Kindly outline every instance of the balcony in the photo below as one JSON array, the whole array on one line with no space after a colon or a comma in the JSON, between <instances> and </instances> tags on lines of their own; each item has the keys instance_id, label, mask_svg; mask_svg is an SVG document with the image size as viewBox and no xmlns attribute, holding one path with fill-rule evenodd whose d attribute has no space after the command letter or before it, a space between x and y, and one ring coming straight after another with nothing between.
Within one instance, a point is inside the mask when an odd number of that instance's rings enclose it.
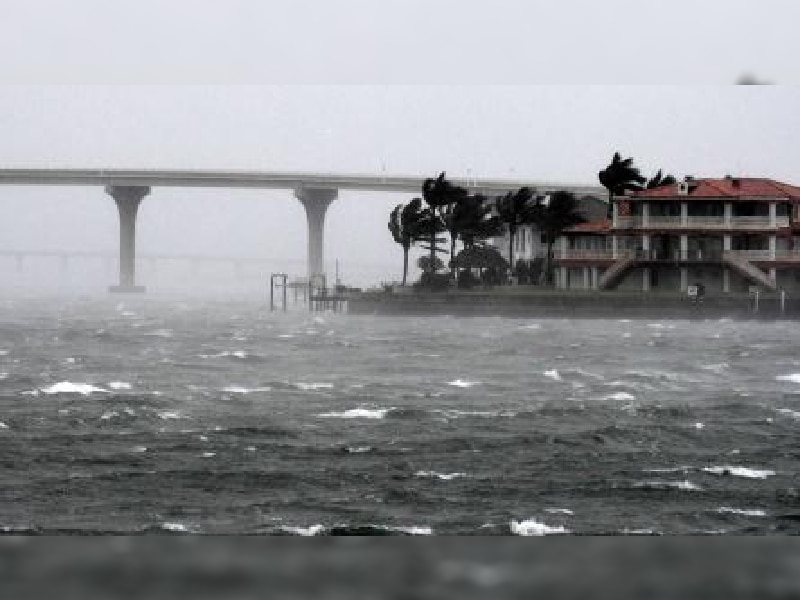
<instances>
[{"instance_id":1,"label":"balcony","mask_svg":"<svg viewBox=\"0 0 800 600\"><path fill-rule=\"evenodd\" d=\"M648 217L646 226L642 216L618 217L616 229L667 229L732 230L772 230L778 228L785 228L790 226L790 220L788 216L782 216L776 217L774 227L770 223L770 218L766 216L743 216L733 217L727 222L723 216L689 216L684 220L678 216L660 216L656 215Z\"/></svg>"},{"instance_id":2,"label":"balcony","mask_svg":"<svg viewBox=\"0 0 800 600\"><path fill-rule=\"evenodd\" d=\"M774 261L772 260L785 261L800 262L800 249L776 249L774 254L768 249L747 249L743 250L736 250L724 251L726 256L736 257L753 262Z\"/></svg>"}]
</instances>

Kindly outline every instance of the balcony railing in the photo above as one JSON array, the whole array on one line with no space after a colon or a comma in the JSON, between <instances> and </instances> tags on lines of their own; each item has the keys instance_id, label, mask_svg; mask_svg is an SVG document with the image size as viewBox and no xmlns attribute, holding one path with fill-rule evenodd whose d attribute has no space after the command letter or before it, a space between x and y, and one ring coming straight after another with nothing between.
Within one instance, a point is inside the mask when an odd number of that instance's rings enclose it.
<instances>
[{"instance_id":1,"label":"balcony railing","mask_svg":"<svg viewBox=\"0 0 800 600\"><path fill-rule=\"evenodd\" d=\"M791 261L796 261L800 262L800 249L776 249L774 254L768 249L748 249L744 250L734 250L726 251L725 254L735 257L739 257L751 261L768 261L772 260Z\"/></svg>"},{"instance_id":2,"label":"balcony railing","mask_svg":"<svg viewBox=\"0 0 800 600\"><path fill-rule=\"evenodd\" d=\"M788 216L782 216L776 217L774 226L770 224L770 218L766 216L745 216L733 217L727 222L722 216L690 216L684 221L680 216L660 216L656 215L648 217L646 226L642 216L617 217L617 229L705 229L738 230L763 229L768 230L778 228L784 228L790 226L790 220Z\"/></svg>"}]
</instances>

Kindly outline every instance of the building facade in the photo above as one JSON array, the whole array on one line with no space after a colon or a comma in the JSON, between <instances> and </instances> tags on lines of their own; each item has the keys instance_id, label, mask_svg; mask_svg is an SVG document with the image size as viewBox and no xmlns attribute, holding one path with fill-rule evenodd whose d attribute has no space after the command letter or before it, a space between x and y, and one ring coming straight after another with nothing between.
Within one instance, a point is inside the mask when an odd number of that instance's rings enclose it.
<instances>
[{"instance_id":1,"label":"building facade","mask_svg":"<svg viewBox=\"0 0 800 600\"><path fill-rule=\"evenodd\" d=\"M722 179L688 179L678 183L612 198L612 218L583 224L568 231L559 239L556 257L558 287L573 289L619 289L649 292L686 292L692 286L701 286L707 294L749 293L755 288L768 291L800 292L800 187L765 179L727 177Z\"/></svg>"}]
</instances>

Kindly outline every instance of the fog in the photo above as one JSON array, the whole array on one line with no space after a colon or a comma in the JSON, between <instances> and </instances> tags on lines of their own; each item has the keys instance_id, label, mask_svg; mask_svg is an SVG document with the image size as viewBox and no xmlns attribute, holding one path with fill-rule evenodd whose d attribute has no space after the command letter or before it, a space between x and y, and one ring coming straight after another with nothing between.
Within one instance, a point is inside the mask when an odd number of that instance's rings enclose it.
<instances>
[{"instance_id":1,"label":"fog","mask_svg":"<svg viewBox=\"0 0 800 600\"><path fill-rule=\"evenodd\" d=\"M791 41L798 10L792 2L636 3L618 0L599 6L571 1L539 6L508 0L480 8L453 2L384 2L379 9L361 0L322 3L233 1L222 10L211 2L138 3L124 11L101 2L82 0L66 5L53 2L5 2L0 51L15 58L0 66L0 167L132 168L295 171L433 176L444 170L451 176L596 184L596 174L616 151L633 157L646 174L661 168L678 176L757 175L797 183L798 91L792 87L707 85L733 82L746 74L758 81L792 82L798 75ZM305 273L305 215L290 191L154 188L140 207L137 236L139 256L258 258L233 278L233 263L139 265L139 279L153 291L172 286L262 290L268 272ZM98 188L1 186L0 251L23 250L115 254L119 246L115 204ZM343 282L365 287L400 278L403 254L385 229L390 209L412 195L343 191L327 213L326 269L332 277L337 259ZM116 279L106 260L71 258L65 275L58 258L25 259L21 272L14 256L0 255L0 274L5 288L33 286L102 291Z\"/></svg>"}]
</instances>

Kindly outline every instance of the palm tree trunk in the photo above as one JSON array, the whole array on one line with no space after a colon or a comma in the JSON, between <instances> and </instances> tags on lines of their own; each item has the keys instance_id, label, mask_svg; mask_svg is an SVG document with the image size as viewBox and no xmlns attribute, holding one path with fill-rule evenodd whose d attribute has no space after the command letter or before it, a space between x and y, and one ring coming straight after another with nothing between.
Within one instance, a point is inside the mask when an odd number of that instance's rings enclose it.
<instances>
[{"instance_id":1,"label":"palm tree trunk","mask_svg":"<svg viewBox=\"0 0 800 600\"><path fill-rule=\"evenodd\" d=\"M403 248L404 252L403 275L402 282L402 286L405 287L406 285L408 266L408 256L409 250L408 246Z\"/></svg>"},{"instance_id":2,"label":"palm tree trunk","mask_svg":"<svg viewBox=\"0 0 800 600\"><path fill-rule=\"evenodd\" d=\"M514 232L513 228L509 224L509 253L508 257L510 270L511 275L513 276L513 248Z\"/></svg>"},{"instance_id":3,"label":"palm tree trunk","mask_svg":"<svg viewBox=\"0 0 800 600\"><path fill-rule=\"evenodd\" d=\"M435 209L431 206L431 216L430 249L430 259L429 268L431 273L435 272L436 246L436 213Z\"/></svg>"},{"instance_id":4,"label":"palm tree trunk","mask_svg":"<svg viewBox=\"0 0 800 600\"><path fill-rule=\"evenodd\" d=\"M453 262L454 256L455 247L456 239L455 235L451 231L450 248L450 266L451 278L455 278L455 266Z\"/></svg>"}]
</instances>

